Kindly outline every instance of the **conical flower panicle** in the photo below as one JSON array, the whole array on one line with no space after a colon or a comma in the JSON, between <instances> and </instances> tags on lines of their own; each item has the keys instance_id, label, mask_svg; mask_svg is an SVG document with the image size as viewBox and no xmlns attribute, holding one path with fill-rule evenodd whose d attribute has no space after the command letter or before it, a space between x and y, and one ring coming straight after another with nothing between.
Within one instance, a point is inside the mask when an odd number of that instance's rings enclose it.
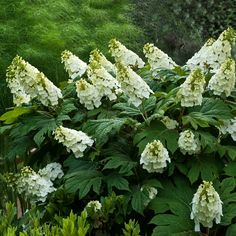
<instances>
[{"instance_id":1,"label":"conical flower panicle","mask_svg":"<svg viewBox=\"0 0 236 236\"><path fill-rule=\"evenodd\" d=\"M190 107L200 105L202 104L202 98L203 100L202 94L204 91L205 82L205 78L201 70L202 69L197 68L192 71L186 79L184 83L180 86L180 89L177 94L177 98L181 101L181 106L184 107Z\"/></svg>"},{"instance_id":2,"label":"conical flower panicle","mask_svg":"<svg viewBox=\"0 0 236 236\"><path fill-rule=\"evenodd\" d=\"M235 61L231 58L227 58L220 67L212 77L209 82L208 87L209 89L213 91L213 94L218 95L220 95L224 93L226 96L226 97L230 96L231 93L235 86Z\"/></svg>"},{"instance_id":3,"label":"conical flower panicle","mask_svg":"<svg viewBox=\"0 0 236 236\"><path fill-rule=\"evenodd\" d=\"M190 155L194 154L198 154L200 151L201 150L200 143L199 139L195 137L195 136L192 131L188 130L184 130L186 131L181 132L178 140L178 144L181 152L185 155L187 152Z\"/></svg>"},{"instance_id":4,"label":"conical flower panicle","mask_svg":"<svg viewBox=\"0 0 236 236\"><path fill-rule=\"evenodd\" d=\"M96 61L110 73L116 74L115 73L115 66L108 60L107 59L98 49L94 49L96 50L93 50L90 54L89 62L91 63L92 61Z\"/></svg>"},{"instance_id":5,"label":"conical flower panicle","mask_svg":"<svg viewBox=\"0 0 236 236\"><path fill-rule=\"evenodd\" d=\"M143 165L143 169L145 169L150 173L156 172L157 173L162 173L167 165L167 162L171 162L169 155L167 150L159 140L155 140L152 142L147 144L144 150L141 155L140 164Z\"/></svg>"},{"instance_id":6,"label":"conical flower panicle","mask_svg":"<svg viewBox=\"0 0 236 236\"><path fill-rule=\"evenodd\" d=\"M87 67L87 64L69 51L67 50L66 50L62 52L61 56L61 60L64 65L65 69L69 75L70 78L73 79L74 79L79 76L81 77L86 71Z\"/></svg>"},{"instance_id":7,"label":"conical flower panicle","mask_svg":"<svg viewBox=\"0 0 236 236\"><path fill-rule=\"evenodd\" d=\"M133 104L133 105L137 107L141 104L143 99L145 98L149 98L150 94L153 93L153 92L143 79L128 66L123 65L125 64L120 63L116 63L117 73L117 77L116 77L121 86L122 91L123 89L124 94L128 96L129 97L128 102Z\"/></svg>"},{"instance_id":8,"label":"conical flower panicle","mask_svg":"<svg viewBox=\"0 0 236 236\"><path fill-rule=\"evenodd\" d=\"M221 222L222 210L222 202L219 195L215 190L211 182L203 181L203 184L200 185L197 190L192 200L192 209L191 213L190 218L194 220L195 224L195 231L200 231L200 225L201 223L204 227L211 228L212 228L214 219L217 225Z\"/></svg>"},{"instance_id":9,"label":"conical flower panicle","mask_svg":"<svg viewBox=\"0 0 236 236\"><path fill-rule=\"evenodd\" d=\"M142 68L145 64L141 58L136 54L132 51L128 49L116 39L112 39L109 44L109 51L113 57L114 57L116 62L120 62L127 66L132 66L140 68Z\"/></svg>"},{"instance_id":10,"label":"conical flower panicle","mask_svg":"<svg viewBox=\"0 0 236 236\"><path fill-rule=\"evenodd\" d=\"M155 44L153 44L148 43L144 45L143 51L145 55L145 56L148 60L149 65L150 63L151 69L152 71L158 69L172 69L178 65L165 53L158 48L153 45Z\"/></svg>"},{"instance_id":11,"label":"conical flower panicle","mask_svg":"<svg viewBox=\"0 0 236 236\"><path fill-rule=\"evenodd\" d=\"M219 37L216 41L210 40L207 41L207 42L199 52L195 53L193 57L192 58L188 60L186 64L192 69L196 67L200 67L203 70L207 72L210 71L211 73L215 73L220 67L223 62L227 59L231 57L232 45L233 44L235 43L236 35L235 31L231 28L226 29L228 30L223 31Z\"/></svg>"},{"instance_id":12,"label":"conical flower panicle","mask_svg":"<svg viewBox=\"0 0 236 236\"><path fill-rule=\"evenodd\" d=\"M106 97L108 97L110 101L116 100L120 90L120 85L116 78L115 78L98 62L94 60L92 61L91 61L88 67L87 72L88 78L96 88L101 98L105 96Z\"/></svg>"},{"instance_id":13,"label":"conical flower panicle","mask_svg":"<svg viewBox=\"0 0 236 236\"><path fill-rule=\"evenodd\" d=\"M80 103L84 105L88 110L94 110L92 109L97 108L102 104L101 101L102 97L99 93L98 89L94 85L89 83L85 80L83 79L78 80L80 81L76 81L76 88L77 96L79 99Z\"/></svg>"},{"instance_id":14,"label":"conical flower panicle","mask_svg":"<svg viewBox=\"0 0 236 236\"><path fill-rule=\"evenodd\" d=\"M85 133L81 131L79 131L72 129L66 128L62 126L59 126L54 132L55 139L60 143L67 147L67 151L72 151L74 154L76 158L83 157L84 154L83 153L87 148L92 146L94 141Z\"/></svg>"},{"instance_id":15,"label":"conical flower panicle","mask_svg":"<svg viewBox=\"0 0 236 236\"><path fill-rule=\"evenodd\" d=\"M7 82L13 96L13 101L15 105L19 106L23 104L27 104L33 99L40 101L43 105L47 106L51 105L52 106L58 105L58 100L62 97L61 90L54 85L50 80L48 80L46 76L36 68L31 65L20 57L16 56L7 70Z\"/></svg>"},{"instance_id":16,"label":"conical flower panicle","mask_svg":"<svg viewBox=\"0 0 236 236\"><path fill-rule=\"evenodd\" d=\"M53 187L53 181L57 178L61 178L64 174L59 163L49 163L45 168L41 169L40 169L37 174L31 167L27 166L23 167L16 182L16 188L18 193L20 194L24 194L24 196L32 202L45 202L49 193L53 192L57 189Z\"/></svg>"}]
</instances>

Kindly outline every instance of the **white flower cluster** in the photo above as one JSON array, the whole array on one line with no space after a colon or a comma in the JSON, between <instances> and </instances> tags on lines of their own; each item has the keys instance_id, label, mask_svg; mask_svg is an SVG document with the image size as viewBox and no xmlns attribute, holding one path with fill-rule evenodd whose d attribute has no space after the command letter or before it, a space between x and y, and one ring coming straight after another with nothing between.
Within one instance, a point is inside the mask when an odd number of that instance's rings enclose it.
<instances>
[{"instance_id":1,"label":"white flower cluster","mask_svg":"<svg viewBox=\"0 0 236 236\"><path fill-rule=\"evenodd\" d=\"M68 50L64 50L61 55L61 60L63 64L64 62L65 69L68 73L70 78L73 79L74 79L79 76L81 77L86 71L87 67L87 64L76 56L69 51Z\"/></svg>"},{"instance_id":2,"label":"white flower cluster","mask_svg":"<svg viewBox=\"0 0 236 236\"><path fill-rule=\"evenodd\" d=\"M89 83L85 80L83 79L78 80L80 81L76 81L76 88L77 96L79 99L81 104L83 104L88 110L92 110L96 107L97 108L102 104L101 101L101 97L99 93L97 88L93 85Z\"/></svg>"},{"instance_id":3,"label":"white flower cluster","mask_svg":"<svg viewBox=\"0 0 236 236\"><path fill-rule=\"evenodd\" d=\"M85 133L81 131L79 131L72 129L66 128L62 126L60 126L54 131L55 139L60 143L67 147L67 152L72 151L74 154L76 158L83 157L83 153L87 147L91 147L92 146L94 141Z\"/></svg>"},{"instance_id":4,"label":"white flower cluster","mask_svg":"<svg viewBox=\"0 0 236 236\"><path fill-rule=\"evenodd\" d=\"M115 66L108 60L107 59L98 49L93 50L90 54L90 57L89 62L91 63L92 61L96 61L110 73L116 74L115 73Z\"/></svg>"},{"instance_id":5,"label":"white flower cluster","mask_svg":"<svg viewBox=\"0 0 236 236\"><path fill-rule=\"evenodd\" d=\"M212 77L209 82L208 87L211 91L212 90L215 95L220 95L223 93L228 97L231 93L234 88L235 84L235 61L231 58L229 58L224 61L224 62Z\"/></svg>"},{"instance_id":6,"label":"white flower cluster","mask_svg":"<svg viewBox=\"0 0 236 236\"><path fill-rule=\"evenodd\" d=\"M146 190L148 192L148 196L150 200L154 199L156 196L158 192L156 188L149 186L144 186L143 188L142 186L140 190L142 191Z\"/></svg>"},{"instance_id":7,"label":"white flower cluster","mask_svg":"<svg viewBox=\"0 0 236 236\"><path fill-rule=\"evenodd\" d=\"M99 201L96 200L92 201L88 202L88 203L85 208L85 210L92 209L93 212L97 212L101 210L102 206L102 205Z\"/></svg>"},{"instance_id":8,"label":"white flower cluster","mask_svg":"<svg viewBox=\"0 0 236 236\"><path fill-rule=\"evenodd\" d=\"M59 163L51 163L44 168L38 171L38 173L37 173L32 169L28 166L22 168L21 171L20 175L16 182L17 190L19 194L24 194L29 200L33 202L36 201L45 202L48 194L56 190L57 189L53 187L53 181L57 178L61 178L64 174ZM53 173L49 173L53 169Z\"/></svg>"},{"instance_id":9,"label":"white flower cluster","mask_svg":"<svg viewBox=\"0 0 236 236\"><path fill-rule=\"evenodd\" d=\"M199 153L201 149L200 144L200 142L198 138L196 138L192 131L188 130L184 130L186 131L181 132L178 141L178 145L180 149L181 152L185 155L187 152L190 155Z\"/></svg>"},{"instance_id":10,"label":"white flower cluster","mask_svg":"<svg viewBox=\"0 0 236 236\"><path fill-rule=\"evenodd\" d=\"M225 122L224 121L224 125L219 127L218 126L220 133L225 134L229 133L234 141L236 141L236 118L229 120Z\"/></svg>"},{"instance_id":11,"label":"white flower cluster","mask_svg":"<svg viewBox=\"0 0 236 236\"><path fill-rule=\"evenodd\" d=\"M166 128L171 130L177 128L179 125L177 121L172 119L167 116L164 116L161 121L166 127Z\"/></svg>"},{"instance_id":12,"label":"white flower cluster","mask_svg":"<svg viewBox=\"0 0 236 236\"><path fill-rule=\"evenodd\" d=\"M124 94L128 96L129 97L128 102L133 104L133 105L137 107L142 103L142 99L147 98L149 98L150 94L153 93L153 92L143 79L128 66L125 66L125 65L121 63L117 63L116 65L117 71L117 79L118 81L121 85L121 89L123 90Z\"/></svg>"},{"instance_id":13,"label":"white flower cluster","mask_svg":"<svg viewBox=\"0 0 236 236\"><path fill-rule=\"evenodd\" d=\"M210 70L210 72L214 73L218 70L220 66L227 58L231 57L231 49L232 49L231 45L235 40L236 34L235 36L234 29L230 28L221 33L221 34L217 40L215 41L212 39L208 40L200 50L199 52L195 53L193 57L192 58L188 60L186 64L192 69L196 67L199 67L206 71Z\"/></svg>"},{"instance_id":14,"label":"white flower cluster","mask_svg":"<svg viewBox=\"0 0 236 236\"><path fill-rule=\"evenodd\" d=\"M17 55L13 60L7 71L7 78L6 80L13 96L13 101L15 105L19 106L23 104L28 104L32 99L36 99L46 106L50 105L54 106L58 104L58 100L62 97L61 90L54 85L50 80L48 80L44 74L38 71L38 69L34 67Z\"/></svg>"},{"instance_id":15,"label":"white flower cluster","mask_svg":"<svg viewBox=\"0 0 236 236\"><path fill-rule=\"evenodd\" d=\"M94 60L90 62L90 63L87 70L87 74L89 79L98 91L99 97L100 95L100 101L104 96L109 98L110 101L116 100L120 90L120 86L116 78L115 78L100 64L96 61Z\"/></svg>"},{"instance_id":16,"label":"white flower cluster","mask_svg":"<svg viewBox=\"0 0 236 236\"><path fill-rule=\"evenodd\" d=\"M200 225L201 223L204 227L211 228L212 228L214 219L217 225L221 222L222 210L222 202L219 195L215 190L211 182L203 181L203 184L200 185L192 200L192 204L191 219L193 219L195 223L195 231L198 232L200 231Z\"/></svg>"},{"instance_id":17,"label":"white flower cluster","mask_svg":"<svg viewBox=\"0 0 236 236\"><path fill-rule=\"evenodd\" d=\"M184 83L180 86L180 89L177 94L177 98L181 101L181 106L184 107L190 107L203 104L202 103L202 93L204 92L205 78L201 70L202 69L197 68L192 71L186 79Z\"/></svg>"},{"instance_id":18,"label":"white flower cluster","mask_svg":"<svg viewBox=\"0 0 236 236\"><path fill-rule=\"evenodd\" d=\"M116 62L120 62L127 66L134 66L140 68L142 68L145 64L141 58L136 54L132 51L126 48L125 46L115 39L112 39L109 44L109 50L111 54L115 59Z\"/></svg>"},{"instance_id":19,"label":"white flower cluster","mask_svg":"<svg viewBox=\"0 0 236 236\"><path fill-rule=\"evenodd\" d=\"M147 144L144 150L141 155L140 164L143 164L143 168L147 170L150 173L154 172L158 173L162 173L167 165L167 162L171 162L170 158L169 157L168 151L159 140L155 140L152 142Z\"/></svg>"},{"instance_id":20,"label":"white flower cluster","mask_svg":"<svg viewBox=\"0 0 236 236\"><path fill-rule=\"evenodd\" d=\"M49 180L53 181L58 178L59 178L59 179L63 177L64 173L63 173L61 164L54 162L47 165L47 166L42 169L41 168L38 172L38 174L41 176L47 179L51 179Z\"/></svg>"},{"instance_id":21,"label":"white flower cluster","mask_svg":"<svg viewBox=\"0 0 236 236\"><path fill-rule=\"evenodd\" d=\"M158 48L153 45L155 44L153 44L148 43L144 45L143 51L145 55L145 56L148 60L149 65L150 63L151 69L152 71L158 69L163 68L168 69L172 69L178 65L165 53Z\"/></svg>"}]
</instances>

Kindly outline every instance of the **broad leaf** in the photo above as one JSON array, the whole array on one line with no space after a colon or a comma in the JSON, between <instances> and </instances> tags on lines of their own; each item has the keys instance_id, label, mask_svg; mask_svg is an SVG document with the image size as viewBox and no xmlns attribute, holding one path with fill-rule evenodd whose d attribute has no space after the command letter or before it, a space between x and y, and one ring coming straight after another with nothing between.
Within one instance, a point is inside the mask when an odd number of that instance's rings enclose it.
<instances>
[{"instance_id":1,"label":"broad leaf","mask_svg":"<svg viewBox=\"0 0 236 236\"><path fill-rule=\"evenodd\" d=\"M70 193L76 193L79 189L79 195L80 199L84 198L89 192L91 189L92 188L95 193L99 194L103 178L103 176L101 172L96 170L83 170L81 171L77 171L67 175L63 178L65 178L65 189Z\"/></svg>"},{"instance_id":2,"label":"broad leaf","mask_svg":"<svg viewBox=\"0 0 236 236\"><path fill-rule=\"evenodd\" d=\"M182 121L184 125L186 125L190 123L195 130L199 127L197 126L203 127L207 127L210 125L218 125L220 120L227 120L233 118L233 116L230 109L228 105L225 104L222 100L218 99L208 98L204 98L201 106L198 106L192 109L193 110L189 114L182 117Z\"/></svg>"},{"instance_id":3,"label":"broad leaf","mask_svg":"<svg viewBox=\"0 0 236 236\"><path fill-rule=\"evenodd\" d=\"M111 193L114 186L116 189L130 191L129 185L128 181L119 174L117 173L111 173L111 174L105 177L104 180L107 183L108 193Z\"/></svg>"},{"instance_id":4,"label":"broad leaf","mask_svg":"<svg viewBox=\"0 0 236 236\"><path fill-rule=\"evenodd\" d=\"M221 224L224 225L230 225L233 219L235 218L236 214L236 191L235 193L236 186L236 182L235 178L231 177L223 180L220 184L217 190L223 203L223 215L221 219Z\"/></svg>"},{"instance_id":5,"label":"broad leaf","mask_svg":"<svg viewBox=\"0 0 236 236\"><path fill-rule=\"evenodd\" d=\"M14 109L5 113L0 117L0 121L4 121L5 124L11 124L15 122L18 118L19 117L25 114L30 113L34 110L32 107L26 108L28 107L14 107Z\"/></svg>"},{"instance_id":6,"label":"broad leaf","mask_svg":"<svg viewBox=\"0 0 236 236\"><path fill-rule=\"evenodd\" d=\"M83 127L83 131L90 135L94 138L96 139L96 144L97 146L101 146L107 142L110 137L116 134L127 121L127 119L115 118L117 119L106 119L92 120L88 120L86 124Z\"/></svg>"},{"instance_id":7,"label":"broad leaf","mask_svg":"<svg viewBox=\"0 0 236 236\"><path fill-rule=\"evenodd\" d=\"M154 210L157 215L153 217L150 223L157 225L153 232L152 236L159 235L167 236L170 235L196 235L194 231L194 221L190 220L191 206L190 204L194 193L190 186L189 182L187 182L184 178L176 176L174 182L168 181L163 182L163 189L160 189L156 198L151 202L149 207Z\"/></svg>"},{"instance_id":8,"label":"broad leaf","mask_svg":"<svg viewBox=\"0 0 236 236\"><path fill-rule=\"evenodd\" d=\"M190 167L187 176L192 184L193 183L199 179L200 176L202 180L210 181L212 181L217 178L218 178L220 171L221 170L223 165L222 161L213 155L209 156L207 156L203 154L202 154L197 157L190 157L191 159L185 164Z\"/></svg>"},{"instance_id":9,"label":"broad leaf","mask_svg":"<svg viewBox=\"0 0 236 236\"><path fill-rule=\"evenodd\" d=\"M139 150L140 155L141 154L147 144L155 140L160 140L165 147L172 153L173 153L177 150L178 146L178 141L179 135L177 131L175 130L171 130L167 129L163 123L158 121L155 121L151 122L150 126L146 127L143 131L137 133L134 138L134 143L138 146Z\"/></svg>"},{"instance_id":10,"label":"broad leaf","mask_svg":"<svg viewBox=\"0 0 236 236\"><path fill-rule=\"evenodd\" d=\"M129 156L122 154L118 153L120 154L115 154L112 156L105 159L108 160L103 169L115 169L119 168L119 173L122 174L130 173L132 169L136 166L137 166L137 162L132 161L129 157Z\"/></svg>"}]
</instances>

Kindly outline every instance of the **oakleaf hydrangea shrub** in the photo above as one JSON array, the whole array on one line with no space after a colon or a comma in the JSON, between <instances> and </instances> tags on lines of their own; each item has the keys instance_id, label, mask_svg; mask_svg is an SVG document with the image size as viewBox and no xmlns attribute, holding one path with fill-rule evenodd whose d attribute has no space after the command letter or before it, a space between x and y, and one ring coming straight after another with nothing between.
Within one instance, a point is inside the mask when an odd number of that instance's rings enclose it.
<instances>
[{"instance_id":1,"label":"oakleaf hydrangea shrub","mask_svg":"<svg viewBox=\"0 0 236 236\"><path fill-rule=\"evenodd\" d=\"M61 60L68 74L68 80L56 87L38 70L20 57L14 59L7 72L7 83L12 92L15 106L0 116L1 123L0 133L8 143L8 148L3 160L9 165L9 171L3 175L1 182L6 188L3 199L14 201L18 209L17 215L20 220L10 223L26 235L37 234L32 223L32 215L36 226L41 225L37 233L43 235L140 235L230 235L234 235L235 224L236 156L236 124L235 59L232 54L235 44L236 32L230 28L223 32L216 41L211 39L187 61L185 66L180 67L165 53L152 44L146 44L143 50L145 55L137 55L116 39L111 40L108 47L111 54L111 60L107 59L99 49L95 49L90 53L88 62L83 62L73 52L63 51Z\"/></svg>"}]
</instances>

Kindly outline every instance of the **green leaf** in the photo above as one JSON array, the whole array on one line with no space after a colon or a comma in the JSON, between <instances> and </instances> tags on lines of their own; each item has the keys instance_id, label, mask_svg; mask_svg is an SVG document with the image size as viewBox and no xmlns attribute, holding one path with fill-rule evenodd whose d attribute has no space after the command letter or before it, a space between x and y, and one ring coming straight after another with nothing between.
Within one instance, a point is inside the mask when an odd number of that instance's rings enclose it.
<instances>
[{"instance_id":1,"label":"green leaf","mask_svg":"<svg viewBox=\"0 0 236 236\"><path fill-rule=\"evenodd\" d=\"M229 176L236 177L236 162L230 162L226 164L224 168L224 171L227 176Z\"/></svg>"},{"instance_id":2,"label":"green leaf","mask_svg":"<svg viewBox=\"0 0 236 236\"><path fill-rule=\"evenodd\" d=\"M171 236L169 235L176 236L197 236L198 234L192 230L190 229L186 229L186 223L185 219L175 215L169 214L161 214L163 215L158 215L154 217L150 223L158 225L154 230L152 234L152 236Z\"/></svg>"},{"instance_id":3,"label":"green leaf","mask_svg":"<svg viewBox=\"0 0 236 236\"><path fill-rule=\"evenodd\" d=\"M233 115L231 114L231 110L223 101L219 99L209 98L204 98L201 106L198 106L192 109L192 113L191 111L188 115L182 117L182 121L184 125L186 125L190 123L195 130L198 126L203 127L207 127L210 125L218 125L220 120L227 120L233 118Z\"/></svg>"},{"instance_id":4,"label":"green leaf","mask_svg":"<svg viewBox=\"0 0 236 236\"><path fill-rule=\"evenodd\" d=\"M236 224L234 224L230 225L227 229L226 234L226 236L235 236L236 234Z\"/></svg>"},{"instance_id":5,"label":"green leaf","mask_svg":"<svg viewBox=\"0 0 236 236\"><path fill-rule=\"evenodd\" d=\"M86 124L83 127L83 131L90 135L94 138L96 139L96 144L97 146L101 146L107 142L111 136L115 135L127 121L127 119L115 118L117 119L108 119L92 120L88 120Z\"/></svg>"},{"instance_id":6,"label":"green leaf","mask_svg":"<svg viewBox=\"0 0 236 236\"><path fill-rule=\"evenodd\" d=\"M63 178L65 178L65 189L70 193L76 193L79 189L79 195L80 199L84 198L89 192L91 189L92 188L95 193L99 194L100 189L103 178L103 176L101 172L96 170L84 170L80 171L77 171L67 175Z\"/></svg>"},{"instance_id":7,"label":"green leaf","mask_svg":"<svg viewBox=\"0 0 236 236\"><path fill-rule=\"evenodd\" d=\"M114 107L111 108L121 110L120 115L130 116L131 117L141 115L142 113L139 108L138 108L131 104L125 103L118 103L112 106Z\"/></svg>"},{"instance_id":8,"label":"green leaf","mask_svg":"<svg viewBox=\"0 0 236 236\"><path fill-rule=\"evenodd\" d=\"M236 194L235 190L236 186L236 182L235 178L231 177L229 178L223 179L218 188L220 189L216 189L223 203L223 215L221 219L221 225L230 225L233 219L235 218L236 214Z\"/></svg>"},{"instance_id":9,"label":"green leaf","mask_svg":"<svg viewBox=\"0 0 236 236\"><path fill-rule=\"evenodd\" d=\"M192 156L191 160L188 161L187 166L190 166L187 176L192 184L193 183L196 182L199 178L200 175L201 177L201 179L204 180L208 181L212 181L218 177L223 164L221 160L216 157L212 156L208 156L201 155L200 154L198 158L193 158Z\"/></svg>"},{"instance_id":10,"label":"green leaf","mask_svg":"<svg viewBox=\"0 0 236 236\"><path fill-rule=\"evenodd\" d=\"M96 170L96 166L95 162L89 161L90 160L78 159L74 158L74 155L70 155L64 162L64 167L66 167L68 169L67 174L70 174L77 171L86 170Z\"/></svg>"},{"instance_id":11,"label":"green leaf","mask_svg":"<svg viewBox=\"0 0 236 236\"><path fill-rule=\"evenodd\" d=\"M130 191L129 184L129 182L127 180L117 173L113 173L105 177L105 181L107 184L109 194L110 193L112 192L112 188L114 187L120 190L123 190Z\"/></svg>"},{"instance_id":12,"label":"green leaf","mask_svg":"<svg viewBox=\"0 0 236 236\"><path fill-rule=\"evenodd\" d=\"M4 134L5 132L9 130L13 127L15 126L13 125L4 125L6 126L1 126L0 129L0 135Z\"/></svg>"},{"instance_id":13,"label":"green leaf","mask_svg":"<svg viewBox=\"0 0 236 236\"><path fill-rule=\"evenodd\" d=\"M165 147L167 147L167 149L173 153L178 149L178 141L179 135L177 131L175 130L171 130L167 129L163 123L159 121L154 121L152 122L151 122L150 126L146 127L145 128L144 130L136 134L134 138L134 144L138 145L139 150L139 154L141 154L147 144L155 140L160 140Z\"/></svg>"},{"instance_id":14,"label":"green leaf","mask_svg":"<svg viewBox=\"0 0 236 236\"><path fill-rule=\"evenodd\" d=\"M172 235L195 235L194 228L194 221L190 220L191 206L190 204L194 193L189 183L185 178L178 176L177 175L172 183L170 180L163 182L163 189L160 189L156 198L150 203L149 207L157 213L153 218L150 223L158 226L154 230L152 235L161 235L165 236Z\"/></svg>"},{"instance_id":15,"label":"green leaf","mask_svg":"<svg viewBox=\"0 0 236 236\"><path fill-rule=\"evenodd\" d=\"M205 148L204 152L211 153L211 152L215 152L216 150L216 146L218 145L218 141L216 137L214 137L211 133L202 131L198 131L195 133L199 134L201 145L204 150Z\"/></svg>"},{"instance_id":16,"label":"green leaf","mask_svg":"<svg viewBox=\"0 0 236 236\"><path fill-rule=\"evenodd\" d=\"M5 124L11 124L15 122L19 117L25 114L31 113L34 109L32 107L28 108L24 107L14 107L14 109L5 113L0 117L0 121L4 121Z\"/></svg>"},{"instance_id":17,"label":"green leaf","mask_svg":"<svg viewBox=\"0 0 236 236\"><path fill-rule=\"evenodd\" d=\"M142 191L141 191L140 187L137 186L137 187L133 189L135 190L132 190L132 197L131 204L133 209L137 212L141 214L143 214L144 209L146 208L147 204L150 200L146 194Z\"/></svg>"},{"instance_id":18,"label":"green leaf","mask_svg":"<svg viewBox=\"0 0 236 236\"><path fill-rule=\"evenodd\" d=\"M119 173L122 174L130 173L131 170L136 166L137 166L137 162L132 161L129 156L128 156L124 154L113 154L115 155L107 158L105 159L108 160L103 169L103 170L108 169L115 169L120 168Z\"/></svg>"},{"instance_id":19,"label":"green leaf","mask_svg":"<svg viewBox=\"0 0 236 236\"><path fill-rule=\"evenodd\" d=\"M147 99L146 99L140 107L142 113L148 112L153 110L156 106L156 100L157 100L155 96L151 96Z\"/></svg>"}]
</instances>

